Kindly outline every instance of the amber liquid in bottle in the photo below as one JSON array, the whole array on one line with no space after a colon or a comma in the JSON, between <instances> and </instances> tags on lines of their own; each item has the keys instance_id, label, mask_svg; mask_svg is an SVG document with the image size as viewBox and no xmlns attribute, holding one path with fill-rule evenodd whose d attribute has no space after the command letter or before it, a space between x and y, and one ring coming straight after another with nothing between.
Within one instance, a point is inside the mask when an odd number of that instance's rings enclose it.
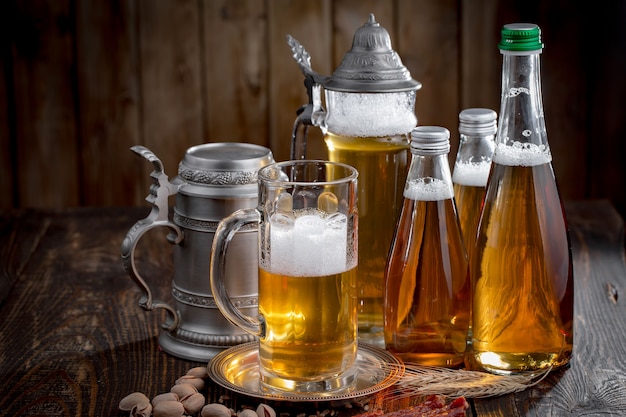
<instances>
[{"instance_id":1,"label":"amber liquid in bottle","mask_svg":"<svg viewBox=\"0 0 626 417\"><path fill-rule=\"evenodd\" d=\"M403 213L414 213L416 216L402 215L390 254L385 293L386 310L385 323L386 348L405 361L435 366L458 367L463 365L469 319L469 306L470 286L466 253L459 229L454 200L450 198L434 201L420 201L404 198Z\"/></svg>"},{"instance_id":2,"label":"amber liquid in bottle","mask_svg":"<svg viewBox=\"0 0 626 417\"><path fill-rule=\"evenodd\" d=\"M532 166L508 166L496 162L495 157L490 181L501 185L487 190L471 271L474 286L473 309L473 360L482 368L495 373L505 374L521 372L532 372L562 365L570 359L573 343L572 329L573 323L573 278L567 227L551 164L547 162Z\"/></svg>"},{"instance_id":3,"label":"amber liquid in bottle","mask_svg":"<svg viewBox=\"0 0 626 417\"><path fill-rule=\"evenodd\" d=\"M468 259L471 259L472 253L475 243L478 224L482 207L483 199L485 195L485 186L478 186L466 185L454 183L454 192L458 216L461 229L468 255Z\"/></svg>"}]
</instances>

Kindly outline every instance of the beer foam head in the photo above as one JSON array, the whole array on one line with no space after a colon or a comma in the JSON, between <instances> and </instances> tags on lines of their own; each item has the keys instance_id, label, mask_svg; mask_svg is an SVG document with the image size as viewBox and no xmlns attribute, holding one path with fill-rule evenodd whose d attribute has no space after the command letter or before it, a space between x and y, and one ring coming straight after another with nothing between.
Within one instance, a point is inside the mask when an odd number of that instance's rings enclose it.
<instances>
[{"instance_id":1,"label":"beer foam head","mask_svg":"<svg viewBox=\"0 0 626 417\"><path fill-rule=\"evenodd\" d=\"M428 177L424 178L421 178L407 182L404 192L404 197L412 200L421 201L438 201L453 198L454 194L452 184L444 180Z\"/></svg>"},{"instance_id":2,"label":"beer foam head","mask_svg":"<svg viewBox=\"0 0 626 417\"><path fill-rule=\"evenodd\" d=\"M491 161L484 161L476 163L472 162L463 163L456 161L452 178L454 183L465 186L482 187L486 186L491 166Z\"/></svg>"},{"instance_id":3,"label":"beer foam head","mask_svg":"<svg viewBox=\"0 0 626 417\"><path fill-rule=\"evenodd\" d=\"M414 112L415 91L387 93L350 93L326 90L328 112L326 126L331 133L345 136L368 137L377 137L390 136L409 133L417 125L417 119Z\"/></svg>"},{"instance_id":4,"label":"beer foam head","mask_svg":"<svg viewBox=\"0 0 626 417\"><path fill-rule=\"evenodd\" d=\"M498 144L494 152L493 161L501 165L510 166L534 166L546 164L552 161L551 153L549 147L545 145L539 145L531 143L524 143L516 141L511 144L513 145Z\"/></svg>"},{"instance_id":5,"label":"beer foam head","mask_svg":"<svg viewBox=\"0 0 626 417\"><path fill-rule=\"evenodd\" d=\"M350 269L356 261L356 256L348 251L348 226L347 215L340 213L335 213L327 215L317 210L309 209L292 215L281 213L274 214L270 219L270 264L263 266L273 273L295 276L322 276L340 273Z\"/></svg>"}]
</instances>

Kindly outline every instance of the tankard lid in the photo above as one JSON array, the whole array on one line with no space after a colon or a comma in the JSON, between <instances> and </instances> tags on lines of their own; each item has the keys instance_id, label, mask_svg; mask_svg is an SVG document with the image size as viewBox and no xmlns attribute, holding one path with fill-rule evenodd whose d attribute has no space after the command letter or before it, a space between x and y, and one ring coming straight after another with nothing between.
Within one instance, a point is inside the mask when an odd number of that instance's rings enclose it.
<instances>
[{"instance_id":1,"label":"tankard lid","mask_svg":"<svg viewBox=\"0 0 626 417\"><path fill-rule=\"evenodd\" d=\"M178 177L185 182L202 185L221 186L232 186L252 184L257 182L257 171L264 166L273 162L272 152L268 148L255 144L236 142L222 142L220 143L208 143L195 146L188 149L178 167Z\"/></svg>"},{"instance_id":2,"label":"tankard lid","mask_svg":"<svg viewBox=\"0 0 626 417\"><path fill-rule=\"evenodd\" d=\"M421 83L411 78L410 72L403 64L397 52L392 49L389 32L376 21L374 15L370 14L367 22L355 31L352 47L344 56L342 61L333 74L324 81L324 88L331 90L347 92L377 93L409 91L421 89Z\"/></svg>"}]
</instances>

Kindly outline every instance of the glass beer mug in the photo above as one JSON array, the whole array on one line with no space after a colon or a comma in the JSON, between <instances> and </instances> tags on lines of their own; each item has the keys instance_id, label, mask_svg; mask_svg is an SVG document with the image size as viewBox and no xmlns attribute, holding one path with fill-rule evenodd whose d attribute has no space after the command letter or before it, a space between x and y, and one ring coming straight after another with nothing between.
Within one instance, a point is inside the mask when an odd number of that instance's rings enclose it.
<instances>
[{"instance_id":1,"label":"glass beer mug","mask_svg":"<svg viewBox=\"0 0 626 417\"><path fill-rule=\"evenodd\" d=\"M210 283L216 303L226 318L241 329L259 337L259 369L261 390L271 393L348 393L356 387L355 363L357 352L356 275L358 255L358 217L356 203L357 171L348 165L323 161L288 161L265 166L258 173L259 191L258 209L238 210L220 223L213 242ZM237 231L251 225L258 225L259 317L250 317L236 307L227 293L225 261L230 240Z\"/></svg>"},{"instance_id":2,"label":"glass beer mug","mask_svg":"<svg viewBox=\"0 0 626 417\"><path fill-rule=\"evenodd\" d=\"M375 21L374 15L370 15L368 22L356 30L351 51L347 52L340 65L330 77L321 76L311 69L310 57L297 40L288 38L294 57L304 74L310 100L309 104L302 107L294 125L291 154L291 159L304 159L306 152L307 131L311 125L320 127L324 135L330 161L341 162L355 167L359 173L359 238L362 243L357 271L359 339L384 348L383 319L383 293L385 264L402 204L402 195L410 158L408 135L418 122L414 112L415 93L422 85L413 79L396 52L392 50L388 32ZM326 109L322 108L321 87L325 90Z\"/></svg>"}]
</instances>

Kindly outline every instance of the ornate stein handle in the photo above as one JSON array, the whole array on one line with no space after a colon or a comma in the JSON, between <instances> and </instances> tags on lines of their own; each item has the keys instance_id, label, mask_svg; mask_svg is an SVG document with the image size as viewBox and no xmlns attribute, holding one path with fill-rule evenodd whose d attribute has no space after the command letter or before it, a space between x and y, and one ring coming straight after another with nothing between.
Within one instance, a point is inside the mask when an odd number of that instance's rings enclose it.
<instances>
[{"instance_id":1,"label":"ornate stein handle","mask_svg":"<svg viewBox=\"0 0 626 417\"><path fill-rule=\"evenodd\" d=\"M139 306L148 311L158 308L163 308L168 312L170 317L161 325L165 330L174 331L180 323L180 317L177 311L167 303L159 300L153 300L152 294L148 285L136 269L135 258L135 249L141 237L150 230L161 226L171 228L172 232L166 237L171 244L179 244L183 238L183 233L178 226L169 221L168 214L168 197L177 193L177 186L170 183L164 171L162 162L148 149L142 146L133 146L131 150L151 162L155 169L150 175L154 180L154 184L150 188L150 193L145 199L153 205L151 211L147 217L138 221L130 228L121 245L121 254L124 267L134 281L143 292L139 300Z\"/></svg>"},{"instance_id":2,"label":"ornate stein handle","mask_svg":"<svg viewBox=\"0 0 626 417\"><path fill-rule=\"evenodd\" d=\"M254 318L245 315L236 308L230 299L226 289L225 274L226 255L230 242L238 230L245 225L253 223L257 224L260 223L261 215L256 209L240 209L221 221L216 231L212 245L210 267L210 278L211 290L216 304L226 319L236 326L249 333L256 336L264 337L265 333L265 325L262 317Z\"/></svg>"},{"instance_id":3,"label":"ornate stein handle","mask_svg":"<svg viewBox=\"0 0 626 417\"><path fill-rule=\"evenodd\" d=\"M310 56L301 44L294 38L288 35L287 40L292 52L293 57L298 64L305 77L304 83L307 90L307 94L309 98L309 103L300 107L297 111L297 116L293 126L290 159L306 159L306 150L308 135L308 128L311 126L320 126L323 122L325 118L325 112L322 106L321 99L321 86L327 77L321 75L312 70L310 63ZM301 129L303 134L298 134Z\"/></svg>"}]
</instances>

